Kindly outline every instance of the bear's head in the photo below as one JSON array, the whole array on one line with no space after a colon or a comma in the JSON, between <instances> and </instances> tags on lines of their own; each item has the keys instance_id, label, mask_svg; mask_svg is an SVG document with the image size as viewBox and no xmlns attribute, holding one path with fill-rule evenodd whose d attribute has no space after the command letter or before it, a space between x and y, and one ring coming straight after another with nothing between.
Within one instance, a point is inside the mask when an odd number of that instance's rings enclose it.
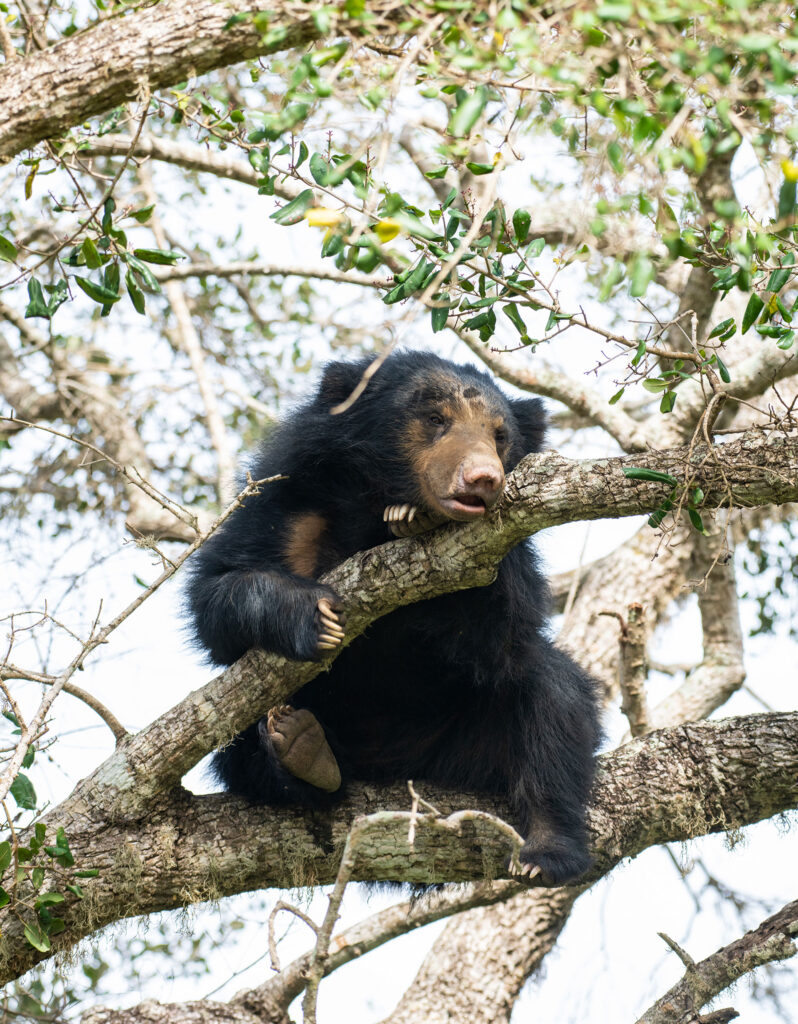
<instances>
[{"instance_id":1,"label":"bear's head","mask_svg":"<svg viewBox=\"0 0 798 1024\"><path fill-rule=\"evenodd\" d=\"M341 415L341 434L351 445L357 436L361 452L371 453L374 476L384 480L386 461L393 466L387 491L395 501L411 501L449 520L467 521L478 518L496 503L502 493L506 474L526 454L542 449L546 421L540 399L511 399L504 395L486 374L471 366L462 366L425 352L398 352L388 357L353 403ZM355 388L362 389L363 375L371 361L365 359L356 363L331 363L326 370L317 400L326 410L348 400ZM355 453L350 445L349 458Z\"/></svg>"},{"instance_id":2,"label":"bear's head","mask_svg":"<svg viewBox=\"0 0 798 1024\"><path fill-rule=\"evenodd\" d=\"M541 403L537 399L514 401L504 396L486 375L470 367L462 367L441 360L438 367L411 375L398 395L404 412L399 444L415 479L423 506L452 520L467 521L477 518L496 503L503 491L506 473L528 452L539 450L543 436L543 417Z\"/></svg>"}]
</instances>

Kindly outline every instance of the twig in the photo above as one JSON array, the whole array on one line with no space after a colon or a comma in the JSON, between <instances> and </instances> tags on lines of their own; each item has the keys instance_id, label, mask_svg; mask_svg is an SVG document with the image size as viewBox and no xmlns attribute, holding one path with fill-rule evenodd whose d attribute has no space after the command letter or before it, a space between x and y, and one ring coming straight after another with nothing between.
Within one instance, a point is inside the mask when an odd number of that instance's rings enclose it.
<instances>
[{"instance_id":1,"label":"twig","mask_svg":"<svg viewBox=\"0 0 798 1024\"><path fill-rule=\"evenodd\" d=\"M183 550L155 581L134 599L103 628L97 629L99 614L93 626L88 640L84 642L82 649L63 671L51 684L51 688L41 701L38 709L28 726L22 728L16 751L10 760L0 782L0 800L5 798L18 771L28 747L37 734L53 702L74 673L80 668L88 655L97 647L105 643L112 632L167 581L187 559L240 505L244 498L256 492L262 485L282 478L277 476L254 481L249 477L246 486L215 521L207 532L199 533L193 543Z\"/></svg>"}]
</instances>

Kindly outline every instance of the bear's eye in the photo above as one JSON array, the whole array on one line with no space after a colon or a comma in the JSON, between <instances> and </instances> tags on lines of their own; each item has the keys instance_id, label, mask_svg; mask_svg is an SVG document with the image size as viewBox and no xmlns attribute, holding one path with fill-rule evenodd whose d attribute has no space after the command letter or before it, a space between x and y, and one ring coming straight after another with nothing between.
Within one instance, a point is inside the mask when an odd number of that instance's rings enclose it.
<instances>
[{"instance_id":1,"label":"bear's eye","mask_svg":"<svg viewBox=\"0 0 798 1024\"><path fill-rule=\"evenodd\" d=\"M495 431L495 438L496 442L500 444L504 444L507 440L507 434L505 428L500 428Z\"/></svg>"},{"instance_id":2,"label":"bear's eye","mask_svg":"<svg viewBox=\"0 0 798 1024\"><path fill-rule=\"evenodd\" d=\"M438 426L443 426L445 422L444 418L440 414L436 413L431 413L428 417L428 421L432 424Z\"/></svg>"}]
</instances>

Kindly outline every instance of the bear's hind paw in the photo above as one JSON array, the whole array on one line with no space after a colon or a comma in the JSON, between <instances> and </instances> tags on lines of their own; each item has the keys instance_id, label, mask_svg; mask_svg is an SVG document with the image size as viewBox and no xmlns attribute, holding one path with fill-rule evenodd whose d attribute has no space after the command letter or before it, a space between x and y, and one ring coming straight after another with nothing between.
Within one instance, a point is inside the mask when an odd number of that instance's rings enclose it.
<instances>
[{"instance_id":1,"label":"bear's hind paw","mask_svg":"<svg viewBox=\"0 0 798 1024\"><path fill-rule=\"evenodd\" d=\"M269 743L282 766L292 775L326 792L334 792L341 787L341 773L337 762L328 744L322 726L311 712L305 709L296 710L287 704L270 709L266 718L259 723L262 741Z\"/></svg>"}]
</instances>

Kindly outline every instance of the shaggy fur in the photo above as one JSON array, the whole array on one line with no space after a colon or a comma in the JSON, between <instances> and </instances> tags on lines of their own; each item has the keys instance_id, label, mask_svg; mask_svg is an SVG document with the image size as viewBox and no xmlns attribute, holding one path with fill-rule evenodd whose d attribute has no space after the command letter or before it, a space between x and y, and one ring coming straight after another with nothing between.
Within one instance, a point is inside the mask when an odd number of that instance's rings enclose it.
<instances>
[{"instance_id":1,"label":"shaggy fur","mask_svg":"<svg viewBox=\"0 0 798 1024\"><path fill-rule=\"evenodd\" d=\"M291 698L292 707L309 709L323 727L345 782L336 793L326 793L286 772L274 751L262 719L214 756L214 771L225 788L255 803L327 806L341 798L348 779L387 781L411 778L501 796L511 802L525 840L521 862L539 865L553 883L580 876L589 865L583 816L592 785L599 728L596 683L567 655L553 646L547 634L548 595L531 543L517 545L501 562L495 583L399 609L375 623L320 674ZM466 418L475 448L494 452L505 472L543 445L544 419L539 399L507 399L485 373L420 352L390 355L353 407L337 416L329 410L349 396L369 361L330 363L316 395L272 433L249 467L254 478L286 475L249 499L200 550L195 560L187 593L197 641L217 664L229 665L254 646L300 660L318 657L318 600L325 597L341 609L340 599L317 578L354 553L392 539L382 514L386 506L408 502L429 510L439 480L460 473L469 452L456 452L450 441ZM438 450L449 460L443 470L435 463Z\"/></svg>"}]
</instances>

